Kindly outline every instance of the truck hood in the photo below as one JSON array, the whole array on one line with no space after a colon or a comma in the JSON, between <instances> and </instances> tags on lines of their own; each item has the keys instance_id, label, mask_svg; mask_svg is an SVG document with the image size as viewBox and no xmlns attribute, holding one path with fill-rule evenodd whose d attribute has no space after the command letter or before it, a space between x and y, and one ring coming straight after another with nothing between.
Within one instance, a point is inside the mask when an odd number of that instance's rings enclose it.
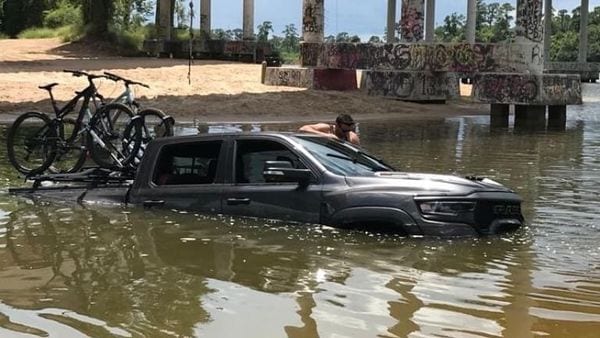
<instances>
[{"instance_id":1,"label":"truck hood","mask_svg":"<svg viewBox=\"0 0 600 338\"><path fill-rule=\"evenodd\" d=\"M374 176L366 177L346 177L346 181L351 190L360 190L364 189L375 190L395 191L399 192L425 196L430 195L466 195L476 192L511 192L513 191L500 184L487 178L473 177L465 178L449 175L397 172L377 172Z\"/></svg>"}]
</instances>

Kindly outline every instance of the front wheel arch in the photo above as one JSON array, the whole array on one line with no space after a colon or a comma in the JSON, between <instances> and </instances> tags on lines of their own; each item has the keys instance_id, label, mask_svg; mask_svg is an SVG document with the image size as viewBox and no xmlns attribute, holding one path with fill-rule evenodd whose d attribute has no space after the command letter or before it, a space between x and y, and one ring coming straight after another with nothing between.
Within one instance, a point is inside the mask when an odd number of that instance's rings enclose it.
<instances>
[{"instance_id":1,"label":"front wheel arch","mask_svg":"<svg viewBox=\"0 0 600 338\"><path fill-rule=\"evenodd\" d=\"M386 207L367 207L355 207L338 210L329 218L329 223L341 228L354 228L364 230L374 230L378 231L402 233L408 235L421 235L422 231L413 218L407 213L401 209Z\"/></svg>"}]
</instances>

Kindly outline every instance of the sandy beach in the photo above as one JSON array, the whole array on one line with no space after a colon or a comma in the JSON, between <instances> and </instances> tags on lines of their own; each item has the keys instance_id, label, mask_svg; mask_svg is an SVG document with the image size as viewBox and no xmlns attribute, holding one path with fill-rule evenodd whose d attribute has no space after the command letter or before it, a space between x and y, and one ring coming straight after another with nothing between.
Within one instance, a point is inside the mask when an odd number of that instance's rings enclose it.
<instances>
[{"instance_id":1,"label":"sandy beach","mask_svg":"<svg viewBox=\"0 0 600 338\"><path fill-rule=\"evenodd\" d=\"M62 69L74 69L100 73L107 71L148 84L151 88L136 87L136 94L141 104L162 109L180 121L219 122L235 122L330 121L340 113L349 113L358 120L391 118L398 119L417 119L438 118L460 115L487 114L486 106L469 104L467 99L442 105L436 104L420 104L369 96L359 91L342 92L334 91L318 91L287 87L267 86L260 83L261 65L195 59L190 70L188 60L114 56L79 43L62 43L57 39L34 39L30 40L0 40L0 120L8 122L23 112L31 110L48 111L50 106L47 92L37 87L54 82L60 83L53 91L56 99L63 103L72 97L74 91L84 89L88 80L64 73ZM98 91L107 97L114 97L122 91L122 85L105 79L97 81Z\"/></svg>"}]
</instances>

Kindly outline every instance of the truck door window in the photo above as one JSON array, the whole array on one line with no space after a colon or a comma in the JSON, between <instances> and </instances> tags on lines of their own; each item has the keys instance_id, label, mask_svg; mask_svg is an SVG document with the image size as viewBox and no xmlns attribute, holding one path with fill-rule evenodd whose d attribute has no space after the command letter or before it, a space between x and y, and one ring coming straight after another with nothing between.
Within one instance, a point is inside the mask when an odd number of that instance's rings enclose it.
<instances>
[{"instance_id":1,"label":"truck door window","mask_svg":"<svg viewBox=\"0 0 600 338\"><path fill-rule=\"evenodd\" d=\"M222 141L205 141L186 144L179 144L170 146L166 146L161 150L153 176L153 182L158 185L212 184L215 180L219 156L222 144Z\"/></svg>"},{"instance_id":2,"label":"truck door window","mask_svg":"<svg viewBox=\"0 0 600 338\"><path fill-rule=\"evenodd\" d=\"M265 181L263 174L264 166L266 161L285 161L290 162L292 168L305 169L306 167L300 160L297 155L284 145L278 142L267 140L241 140L237 142L235 165L235 171L236 183L247 183L251 184L270 183Z\"/></svg>"}]
</instances>

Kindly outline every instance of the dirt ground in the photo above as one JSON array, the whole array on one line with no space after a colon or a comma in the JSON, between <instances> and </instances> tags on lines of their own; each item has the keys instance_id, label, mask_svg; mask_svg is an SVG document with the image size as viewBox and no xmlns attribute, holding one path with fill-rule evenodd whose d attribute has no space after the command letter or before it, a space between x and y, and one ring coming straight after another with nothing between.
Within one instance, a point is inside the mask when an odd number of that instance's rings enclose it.
<instances>
[{"instance_id":1,"label":"dirt ground","mask_svg":"<svg viewBox=\"0 0 600 338\"><path fill-rule=\"evenodd\" d=\"M191 84L188 79L188 60L112 56L102 51L80 43L63 44L58 39L36 39L32 40L0 40L0 120L9 121L24 111L33 110L49 111L50 105L47 92L37 86L56 82L60 84L52 90L59 101L64 102L72 97L74 91L82 89L87 85L86 79L74 77L61 70L74 69L95 72L109 71L150 85L150 89L136 87L136 94L141 105L157 107L172 115L179 121L220 122L235 122L330 121L340 113L349 113L357 120L368 119L393 118L409 119L438 118L450 116L481 114L486 113L485 106L469 104L467 99L442 105L437 104L419 104L368 96L361 92L318 91L287 87L266 86L260 83L261 65L195 59L191 68ZM122 85L108 80L98 80L99 93L113 98L122 91Z\"/></svg>"}]
</instances>

